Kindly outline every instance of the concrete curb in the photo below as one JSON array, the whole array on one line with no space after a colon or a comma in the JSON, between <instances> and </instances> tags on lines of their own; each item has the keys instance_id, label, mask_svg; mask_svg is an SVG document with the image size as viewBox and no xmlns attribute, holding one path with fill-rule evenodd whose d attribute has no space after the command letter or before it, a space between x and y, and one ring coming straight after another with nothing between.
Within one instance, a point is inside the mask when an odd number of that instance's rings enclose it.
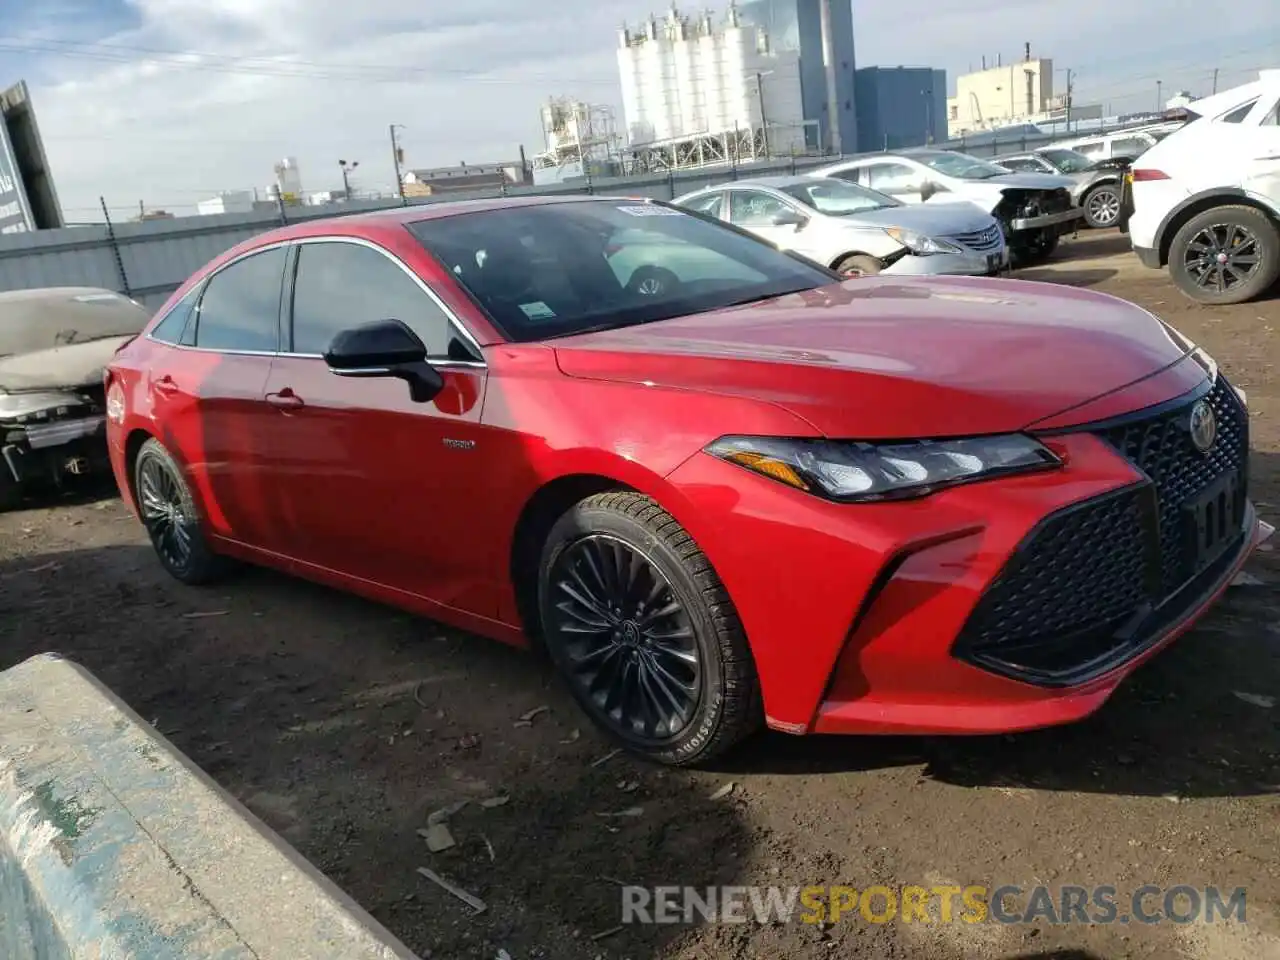
<instances>
[{"instance_id":1,"label":"concrete curb","mask_svg":"<svg viewBox=\"0 0 1280 960\"><path fill-rule=\"evenodd\" d=\"M7 960L79 958L169 960L417 960L415 955L193 764L82 667L48 653L0 673L0 956Z\"/></svg>"}]
</instances>

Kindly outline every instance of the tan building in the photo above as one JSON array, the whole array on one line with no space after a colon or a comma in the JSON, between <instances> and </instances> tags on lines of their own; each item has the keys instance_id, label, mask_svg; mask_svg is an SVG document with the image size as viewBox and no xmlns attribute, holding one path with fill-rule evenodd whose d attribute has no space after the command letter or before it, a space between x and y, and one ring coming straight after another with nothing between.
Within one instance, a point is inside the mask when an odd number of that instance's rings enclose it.
<instances>
[{"instance_id":1,"label":"tan building","mask_svg":"<svg viewBox=\"0 0 1280 960\"><path fill-rule=\"evenodd\" d=\"M510 186L526 183L522 162L516 161L511 163L467 164L451 167L409 170L403 175L403 189L405 196L426 196L457 191L482 190L486 188L501 189L503 185Z\"/></svg>"},{"instance_id":2,"label":"tan building","mask_svg":"<svg viewBox=\"0 0 1280 960\"><path fill-rule=\"evenodd\" d=\"M1006 65L1001 65L959 76L956 82L956 96L947 99L947 135L954 138L964 133L1024 122L1034 122L1052 109L1054 68L1052 60L1047 58L1026 59Z\"/></svg>"}]
</instances>

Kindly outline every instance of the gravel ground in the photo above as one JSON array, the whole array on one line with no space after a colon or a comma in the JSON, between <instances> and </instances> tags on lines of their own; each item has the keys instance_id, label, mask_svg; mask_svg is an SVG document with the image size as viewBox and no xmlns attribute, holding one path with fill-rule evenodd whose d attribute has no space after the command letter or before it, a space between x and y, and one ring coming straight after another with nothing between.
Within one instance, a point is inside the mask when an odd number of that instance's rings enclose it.
<instances>
[{"instance_id":1,"label":"gravel ground","mask_svg":"<svg viewBox=\"0 0 1280 960\"><path fill-rule=\"evenodd\" d=\"M114 498L45 504L0 516L0 668L50 649L82 662L424 957L605 958L1077 958L1151 957L1226 960L1280 957L1280 706L1265 706L1280 694L1280 565L1268 550L1248 567L1261 584L1234 588L1203 624L1137 674L1098 715L1071 728L985 739L759 737L717 771L666 772L614 755L579 715L543 664L527 655L312 585L258 570L211 589L182 588L162 574L137 525ZM1016 885L1113 884L1125 911L1129 892L1145 884L1247 887L1247 924L868 923L855 914L834 924L619 925L620 882L650 885ZM1253 491L1263 518L1280 518L1280 383L1273 374L1280 299L1217 310L1183 301L1162 273L1144 270L1114 233L1070 242L1050 267L1020 275L1114 292L1151 309L1206 346L1249 397L1254 446ZM502 806L467 805L449 820L457 846L433 855L417 835L431 812L454 802L509 796ZM488 902L480 917L415 873L425 864Z\"/></svg>"}]
</instances>

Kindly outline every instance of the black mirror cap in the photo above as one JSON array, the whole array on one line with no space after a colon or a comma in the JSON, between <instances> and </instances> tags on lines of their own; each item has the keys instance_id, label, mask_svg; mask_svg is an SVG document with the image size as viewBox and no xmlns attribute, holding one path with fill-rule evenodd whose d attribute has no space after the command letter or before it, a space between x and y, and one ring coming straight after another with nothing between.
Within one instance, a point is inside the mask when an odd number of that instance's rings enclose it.
<instances>
[{"instance_id":1,"label":"black mirror cap","mask_svg":"<svg viewBox=\"0 0 1280 960\"><path fill-rule=\"evenodd\" d=\"M374 321L341 331L334 336L324 356L326 363L333 369L388 367L425 362L427 354L426 346L409 327L399 320L389 319Z\"/></svg>"}]
</instances>

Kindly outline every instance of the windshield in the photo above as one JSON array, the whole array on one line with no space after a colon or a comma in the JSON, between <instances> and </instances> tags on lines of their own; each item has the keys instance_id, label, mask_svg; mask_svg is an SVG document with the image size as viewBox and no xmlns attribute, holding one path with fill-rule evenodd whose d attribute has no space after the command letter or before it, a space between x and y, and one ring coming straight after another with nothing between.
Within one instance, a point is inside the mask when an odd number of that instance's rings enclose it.
<instances>
[{"instance_id":1,"label":"windshield","mask_svg":"<svg viewBox=\"0 0 1280 960\"><path fill-rule=\"evenodd\" d=\"M939 173L959 179L980 180L1003 175L1007 175L1010 171L1004 168L968 155L955 152L914 153L913 157Z\"/></svg>"},{"instance_id":2,"label":"windshield","mask_svg":"<svg viewBox=\"0 0 1280 960\"><path fill-rule=\"evenodd\" d=\"M1093 167L1095 160L1079 152L1068 149L1057 148L1043 150L1040 154L1062 173L1076 173L1086 171Z\"/></svg>"},{"instance_id":3,"label":"windshield","mask_svg":"<svg viewBox=\"0 0 1280 960\"><path fill-rule=\"evenodd\" d=\"M780 252L770 244L680 210L643 201L616 199L541 204L459 214L411 223L408 228L512 341L528 341L662 320L821 287L838 279L822 268Z\"/></svg>"},{"instance_id":4,"label":"windshield","mask_svg":"<svg viewBox=\"0 0 1280 960\"><path fill-rule=\"evenodd\" d=\"M832 178L814 178L802 183L781 187L782 191L820 213L835 216L848 216L879 209L901 206L900 202L884 194L843 180Z\"/></svg>"}]
</instances>

